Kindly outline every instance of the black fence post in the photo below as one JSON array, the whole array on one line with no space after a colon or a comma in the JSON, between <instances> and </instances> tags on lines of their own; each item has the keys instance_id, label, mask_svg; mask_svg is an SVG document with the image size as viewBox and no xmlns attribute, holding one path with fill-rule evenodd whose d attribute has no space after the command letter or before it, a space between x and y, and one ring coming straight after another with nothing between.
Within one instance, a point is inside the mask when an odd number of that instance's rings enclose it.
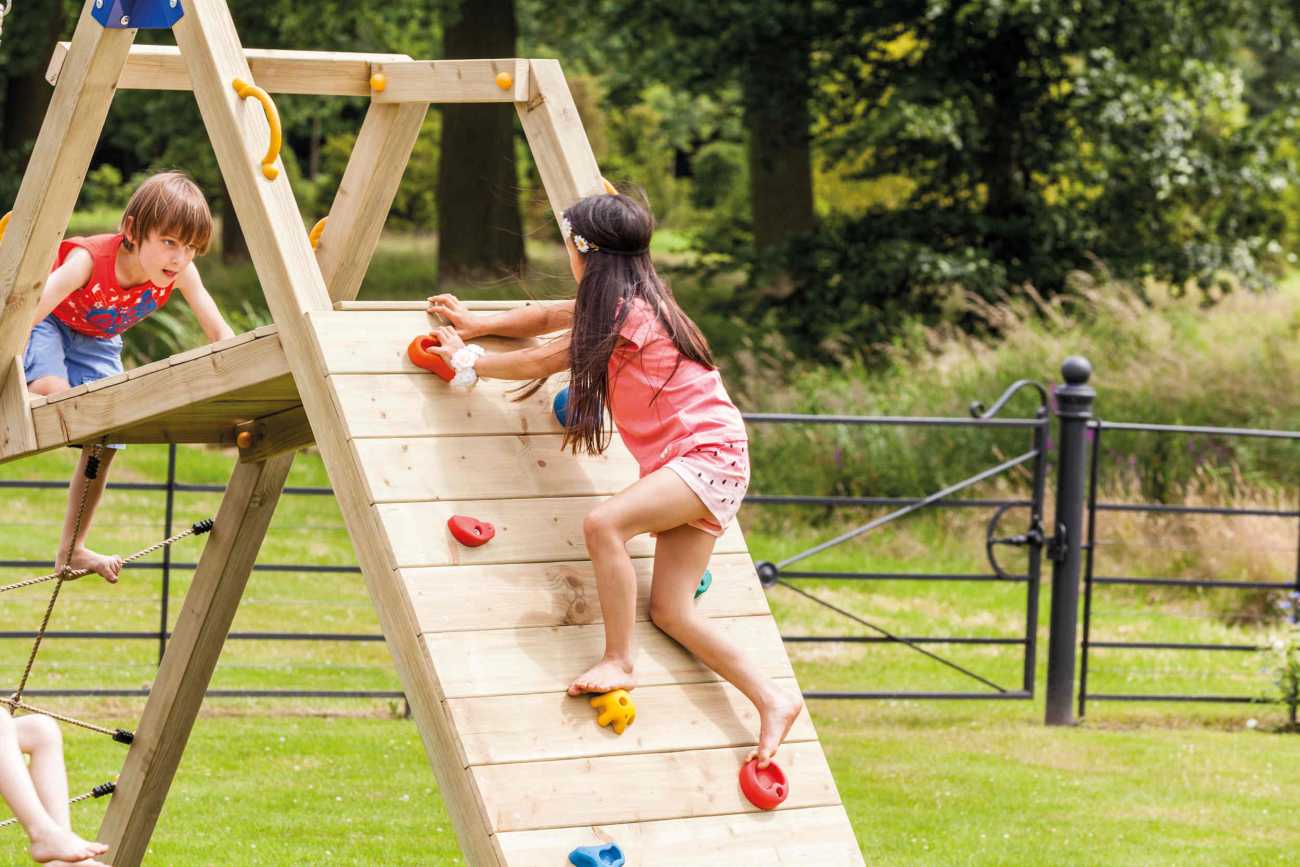
<instances>
[{"instance_id":1,"label":"black fence post","mask_svg":"<svg viewBox=\"0 0 1300 867\"><path fill-rule=\"evenodd\" d=\"M1056 512L1054 537L1048 551L1053 563L1045 723L1049 725L1070 725L1074 723L1073 708L1077 637L1081 543L1084 537L1083 509L1085 496L1084 478L1087 467L1087 432L1096 392L1087 384L1093 368L1085 358L1071 355L1061 366L1065 384L1055 388L1060 443L1058 454Z\"/></svg>"}]
</instances>

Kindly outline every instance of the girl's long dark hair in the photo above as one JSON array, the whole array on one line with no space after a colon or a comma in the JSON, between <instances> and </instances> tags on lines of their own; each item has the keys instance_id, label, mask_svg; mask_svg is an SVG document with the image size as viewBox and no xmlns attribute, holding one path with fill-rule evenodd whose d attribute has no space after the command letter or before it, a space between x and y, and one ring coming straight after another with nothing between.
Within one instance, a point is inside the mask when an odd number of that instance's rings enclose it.
<instances>
[{"instance_id":1,"label":"girl's long dark hair","mask_svg":"<svg viewBox=\"0 0 1300 867\"><path fill-rule=\"evenodd\" d=\"M680 354L671 374L675 375L683 357L711 369L715 367L706 339L678 305L670 289L656 272L648 251L655 223L648 209L633 198L621 195L596 195L581 200L564 212L574 233L600 249L583 254L584 272L577 289L570 349L571 382L569 388L564 446L594 454L604 452L613 434L605 419L610 390L609 362L635 298L643 300L655 314Z\"/></svg>"}]
</instances>

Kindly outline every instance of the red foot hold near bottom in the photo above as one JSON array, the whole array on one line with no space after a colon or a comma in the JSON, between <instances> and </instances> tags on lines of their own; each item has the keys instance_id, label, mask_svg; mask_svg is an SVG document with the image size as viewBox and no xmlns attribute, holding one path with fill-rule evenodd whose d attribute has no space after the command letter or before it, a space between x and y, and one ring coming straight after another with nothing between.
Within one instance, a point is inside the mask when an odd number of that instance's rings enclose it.
<instances>
[{"instance_id":1,"label":"red foot hold near bottom","mask_svg":"<svg viewBox=\"0 0 1300 867\"><path fill-rule=\"evenodd\" d=\"M782 803L788 797L789 787L784 773L774 761L765 768L759 768L757 758L746 763L740 770L740 786L745 797L755 806L763 810L772 810Z\"/></svg>"},{"instance_id":2,"label":"red foot hold near bottom","mask_svg":"<svg viewBox=\"0 0 1300 867\"><path fill-rule=\"evenodd\" d=\"M455 515L448 520L448 527L453 536L460 542L469 547L481 546L491 540L495 534L495 529L492 524L466 515Z\"/></svg>"},{"instance_id":3,"label":"red foot hold near bottom","mask_svg":"<svg viewBox=\"0 0 1300 867\"><path fill-rule=\"evenodd\" d=\"M412 363L437 375L449 383L456 374L442 357L430 351L431 347L441 345L439 339L433 334L419 335L409 344L407 354Z\"/></svg>"}]
</instances>

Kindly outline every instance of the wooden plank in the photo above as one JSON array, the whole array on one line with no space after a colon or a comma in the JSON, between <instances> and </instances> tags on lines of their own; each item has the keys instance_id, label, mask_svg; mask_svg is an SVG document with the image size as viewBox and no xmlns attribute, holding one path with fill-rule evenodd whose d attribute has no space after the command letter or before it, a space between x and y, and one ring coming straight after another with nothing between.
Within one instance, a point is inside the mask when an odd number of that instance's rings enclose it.
<instances>
[{"instance_id":1,"label":"wooden plank","mask_svg":"<svg viewBox=\"0 0 1300 867\"><path fill-rule=\"evenodd\" d=\"M243 50L257 85L274 94L304 94L338 96L371 96L370 79L372 63L410 61L409 56L398 54L251 49ZM157 45L134 45L117 82L118 89L191 91L191 80L178 47ZM65 65L69 42L58 43L47 69L46 78L52 85L56 83Z\"/></svg>"},{"instance_id":2,"label":"wooden plank","mask_svg":"<svg viewBox=\"0 0 1300 867\"><path fill-rule=\"evenodd\" d=\"M52 404L57 403L77 397L87 393L91 387L89 383L82 384L54 394L47 396L47 404Z\"/></svg>"},{"instance_id":3,"label":"wooden plank","mask_svg":"<svg viewBox=\"0 0 1300 867\"><path fill-rule=\"evenodd\" d=\"M415 337L427 334L440 324L438 318L423 312L423 306L419 312L331 312L310 314L312 324L319 335L327 369L330 373L365 374L400 373L429 375L410 362L407 352L410 343ZM504 352L536 345L535 339L515 339L489 336L473 340L490 352Z\"/></svg>"},{"instance_id":4,"label":"wooden plank","mask_svg":"<svg viewBox=\"0 0 1300 867\"><path fill-rule=\"evenodd\" d=\"M329 376L329 382L354 437L402 437L425 436L442 432L464 435L496 435L558 432L562 430L552 414L552 389L559 391L559 383L544 388L523 401L515 402L510 392L522 383L499 380L482 380L468 393L455 389L431 373L378 376L340 374Z\"/></svg>"},{"instance_id":5,"label":"wooden plank","mask_svg":"<svg viewBox=\"0 0 1300 867\"><path fill-rule=\"evenodd\" d=\"M138 367L132 368L126 371L128 379L136 379L170 367L169 359L165 358Z\"/></svg>"},{"instance_id":6,"label":"wooden plank","mask_svg":"<svg viewBox=\"0 0 1300 867\"><path fill-rule=\"evenodd\" d=\"M150 695L97 839L109 843L112 862L117 867L141 863L243 592L292 463L292 453L261 463L236 466L190 585L178 622L150 691Z\"/></svg>"},{"instance_id":7,"label":"wooden plank","mask_svg":"<svg viewBox=\"0 0 1300 867\"><path fill-rule=\"evenodd\" d=\"M252 419L291 411L301 406L295 401L261 401L249 403L238 401L214 401L186 408L168 415L112 432L111 439L116 442L131 443L201 443L234 446L238 425Z\"/></svg>"},{"instance_id":8,"label":"wooden plank","mask_svg":"<svg viewBox=\"0 0 1300 867\"><path fill-rule=\"evenodd\" d=\"M52 96L14 204L11 221L0 244L0 363L7 365L9 359L21 353L29 336L36 304L72 212L92 154L98 142L113 95L114 85L125 63L136 30L103 28L90 16L94 0L87 0L79 19L62 77Z\"/></svg>"},{"instance_id":9,"label":"wooden plank","mask_svg":"<svg viewBox=\"0 0 1300 867\"><path fill-rule=\"evenodd\" d=\"M748 813L719 816L503 833L493 838L511 867L553 867L563 863L568 853L576 847L616 842L627 857L627 864L639 867L716 867L727 864L761 867L854 867L865 865L854 832L842 806L782 809L768 813Z\"/></svg>"},{"instance_id":10,"label":"wooden plank","mask_svg":"<svg viewBox=\"0 0 1300 867\"><path fill-rule=\"evenodd\" d=\"M379 504L374 507L383 522L399 568L432 566L560 561L578 559L587 555L582 526L584 516L605 497L556 497L542 500L469 500ZM446 526L449 519L459 513L493 523L496 536L487 544L474 548L464 547L453 538ZM718 540L715 551L720 554L746 551L742 534L733 522ZM626 547L631 556L649 556L653 551L653 542L647 533L630 539Z\"/></svg>"},{"instance_id":11,"label":"wooden plank","mask_svg":"<svg viewBox=\"0 0 1300 867\"><path fill-rule=\"evenodd\" d=\"M32 418L31 398L27 389L22 359L16 356L6 361L0 360L3 372L0 376L0 459L13 457L35 451L39 446Z\"/></svg>"},{"instance_id":12,"label":"wooden plank","mask_svg":"<svg viewBox=\"0 0 1300 867\"><path fill-rule=\"evenodd\" d=\"M100 390L127 381L129 378L127 372L114 375L86 383L86 393Z\"/></svg>"},{"instance_id":13,"label":"wooden plank","mask_svg":"<svg viewBox=\"0 0 1300 867\"><path fill-rule=\"evenodd\" d=\"M99 436L114 430L128 428L150 419L156 419L223 395L232 395L243 389L260 389L259 395L273 396L270 386L277 383L280 395L296 401L291 381L286 380L287 366L282 348L277 340L249 342L179 365L156 368L146 376L130 377L108 388L92 392L72 390L32 412L38 442L42 449Z\"/></svg>"},{"instance_id":14,"label":"wooden plank","mask_svg":"<svg viewBox=\"0 0 1300 867\"><path fill-rule=\"evenodd\" d=\"M753 704L729 683L711 683L639 687L633 693L638 718L622 735L594 723L595 712L586 700L576 700L560 693L449 699L447 703L470 765L474 765L750 746L756 745L760 722ZM785 743L816 740L816 733L806 708L792 727ZM799 690L794 678L778 679L778 686L795 695Z\"/></svg>"},{"instance_id":15,"label":"wooden plank","mask_svg":"<svg viewBox=\"0 0 1300 867\"><path fill-rule=\"evenodd\" d=\"M311 445L315 441L309 422L301 405L291 409L259 418L254 421L239 427L239 431L249 430L253 437L253 444L248 447L239 446L240 462L258 462L286 451L295 450Z\"/></svg>"},{"instance_id":16,"label":"wooden plank","mask_svg":"<svg viewBox=\"0 0 1300 867\"><path fill-rule=\"evenodd\" d=\"M553 563L447 567L402 570L402 577L413 602L421 631L429 632L590 624L603 622L592 564L588 559ZM749 556L743 553L715 554L708 565L713 577L711 588L696 602L699 612L715 618L770 614L768 603ZM652 558L634 558L638 581L637 620L647 621L653 562Z\"/></svg>"},{"instance_id":17,"label":"wooden plank","mask_svg":"<svg viewBox=\"0 0 1300 867\"><path fill-rule=\"evenodd\" d=\"M441 702L439 681L419 640L413 613L395 570L396 564L380 522L366 500L364 484L346 426L328 385L318 340L305 315L309 311L330 309L330 300L286 176L268 183L258 167L267 129L259 107L236 103L230 84L235 77L248 78L249 71L225 0L190 0L185 17L172 29L194 84L195 95L245 236L306 412L312 427L382 628L467 862L472 865L500 865L500 859L490 842L483 806L459 759L455 735Z\"/></svg>"},{"instance_id":18,"label":"wooden plank","mask_svg":"<svg viewBox=\"0 0 1300 867\"><path fill-rule=\"evenodd\" d=\"M562 434L536 434L525 436L365 439L356 443L373 502L388 502L605 495L616 494L639 478L638 465L617 437L605 453L598 456L576 455L561 449Z\"/></svg>"},{"instance_id":19,"label":"wooden plank","mask_svg":"<svg viewBox=\"0 0 1300 867\"><path fill-rule=\"evenodd\" d=\"M336 301L354 299L361 287L428 109L428 103L409 103L397 105L371 103L331 207L327 224L317 246L316 255L331 298Z\"/></svg>"},{"instance_id":20,"label":"wooden plank","mask_svg":"<svg viewBox=\"0 0 1300 867\"><path fill-rule=\"evenodd\" d=\"M557 60L531 60L530 65L530 93L527 103L517 103L518 113L558 225L563 210L582 198L604 192L604 183L570 91Z\"/></svg>"},{"instance_id":21,"label":"wooden plank","mask_svg":"<svg viewBox=\"0 0 1300 867\"><path fill-rule=\"evenodd\" d=\"M426 301L372 300L362 301L336 301L333 306L334 311L425 311L427 307ZM498 301L461 299L469 310L484 311L506 310L537 303L546 303L530 300L512 300Z\"/></svg>"},{"instance_id":22,"label":"wooden plank","mask_svg":"<svg viewBox=\"0 0 1300 867\"><path fill-rule=\"evenodd\" d=\"M481 766L471 769L484 798L493 830L498 832L758 812L739 789L738 772L746 757L748 748L725 749ZM838 805L840 800L822 749L816 742L784 745L777 757L790 783L789 796L777 811Z\"/></svg>"},{"instance_id":23,"label":"wooden plank","mask_svg":"<svg viewBox=\"0 0 1300 867\"><path fill-rule=\"evenodd\" d=\"M563 692L577 676L602 656L605 632L600 624L549 628L514 629L426 634L424 638L447 698ZM720 678L652 624L641 622L635 626L634 636L636 673L640 686L710 682ZM772 677L794 676L775 622L770 616L713 619L720 630L738 644L760 670Z\"/></svg>"},{"instance_id":24,"label":"wooden plank","mask_svg":"<svg viewBox=\"0 0 1300 867\"><path fill-rule=\"evenodd\" d=\"M509 58L505 59L437 60L394 61L375 63L374 72L386 76L386 88L371 95L375 103L476 103L521 102L529 98L529 65L527 60ZM497 76L502 73L511 76L510 87L503 89L497 84Z\"/></svg>"}]
</instances>

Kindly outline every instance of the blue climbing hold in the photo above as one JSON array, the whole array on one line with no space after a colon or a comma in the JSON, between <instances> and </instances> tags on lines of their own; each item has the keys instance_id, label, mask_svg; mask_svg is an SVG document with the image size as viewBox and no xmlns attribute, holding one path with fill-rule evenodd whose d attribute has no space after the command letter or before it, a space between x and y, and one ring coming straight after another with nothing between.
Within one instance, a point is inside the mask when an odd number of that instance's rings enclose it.
<instances>
[{"instance_id":1,"label":"blue climbing hold","mask_svg":"<svg viewBox=\"0 0 1300 867\"><path fill-rule=\"evenodd\" d=\"M706 569L695 591L694 596L697 599L707 591L711 585L712 579L711 571Z\"/></svg>"},{"instance_id":2,"label":"blue climbing hold","mask_svg":"<svg viewBox=\"0 0 1300 867\"><path fill-rule=\"evenodd\" d=\"M567 427L566 417L569 392L568 386L566 386L555 395L553 402L553 411L556 418L560 425Z\"/></svg>"},{"instance_id":3,"label":"blue climbing hold","mask_svg":"<svg viewBox=\"0 0 1300 867\"><path fill-rule=\"evenodd\" d=\"M625 857L616 843L580 847L573 850L569 856L569 862L577 867L622 867L625 863Z\"/></svg>"}]
</instances>

